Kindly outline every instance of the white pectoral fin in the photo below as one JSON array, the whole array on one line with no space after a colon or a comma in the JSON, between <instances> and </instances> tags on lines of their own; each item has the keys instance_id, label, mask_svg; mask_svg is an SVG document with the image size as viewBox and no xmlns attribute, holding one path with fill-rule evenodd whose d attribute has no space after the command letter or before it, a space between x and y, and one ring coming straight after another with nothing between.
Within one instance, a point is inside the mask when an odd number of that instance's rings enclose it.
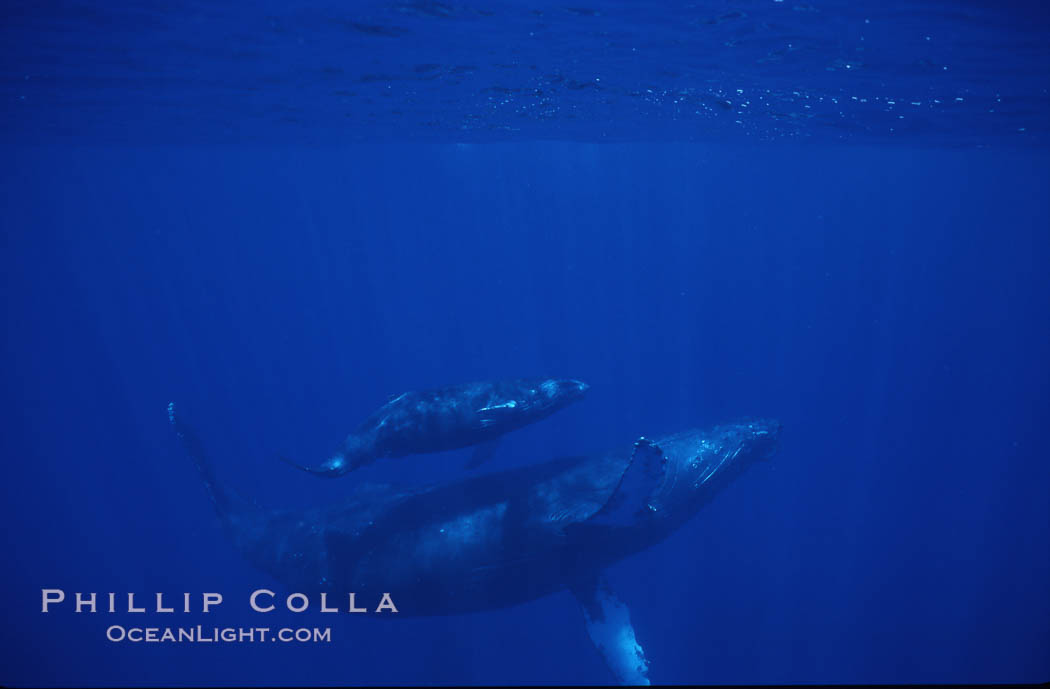
<instances>
[{"instance_id":1,"label":"white pectoral fin","mask_svg":"<svg viewBox=\"0 0 1050 689\"><path fill-rule=\"evenodd\" d=\"M603 577L596 575L574 584L571 589L582 609L590 638L621 685L649 685L648 666L642 647L638 644L626 605L618 599Z\"/></svg>"}]
</instances>

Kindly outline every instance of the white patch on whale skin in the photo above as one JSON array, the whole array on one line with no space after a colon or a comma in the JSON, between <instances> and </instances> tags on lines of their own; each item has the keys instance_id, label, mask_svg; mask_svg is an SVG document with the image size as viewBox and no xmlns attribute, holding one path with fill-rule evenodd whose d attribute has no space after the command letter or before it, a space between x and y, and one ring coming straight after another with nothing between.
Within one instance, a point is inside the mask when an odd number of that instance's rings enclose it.
<instances>
[{"instance_id":1,"label":"white patch on whale skin","mask_svg":"<svg viewBox=\"0 0 1050 689\"><path fill-rule=\"evenodd\" d=\"M517 401L511 400L506 403L484 407L478 410L479 413L484 412L505 409L513 409L517 407Z\"/></svg>"},{"instance_id":2,"label":"white patch on whale skin","mask_svg":"<svg viewBox=\"0 0 1050 689\"><path fill-rule=\"evenodd\" d=\"M334 455L324 462L324 469L330 471L338 471L344 468L346 461L342 455Z\"/></svg>"},{"instance_id":3,"label":"white patch on whale skin","mask_svg":"<svg viewBox=\"0 0 1050 689\"><path fill-rule=\"evenodd\" d=\"M547 397L552 398L556 397L558 393L558 386L555 380L547 380L540 384L540 388Z\"/></svg>"},{"instance_id":4,"label":"white patch on whale skin","mask_svg":"<svg viewBox=\"0 0 1050 689\"><path fill-rule=\"evenodd\" d=\"M450 553L467 554L481 547L492 547L500 540L502 532L502 525L508 506L505 501L475 511L460 515L447 521L435 525L437 529L426 534L420 548L420 554L425 559L430 558L439 559L449 557Z\"/></svg>"},{"instance_id":5,"label":"white patch on whale skin","mask_svg":"<svg viewBox=\"0 0 1050 689\"><path fill-rule=\"evenodd\" d=\"M513 418L506 415L517 410L518 404L514 399L507 402L483 407L475 412L479 418L479 424L481 428L486 428L494 424L501 419L506 420Z\"/></svg>"}]
</instances>

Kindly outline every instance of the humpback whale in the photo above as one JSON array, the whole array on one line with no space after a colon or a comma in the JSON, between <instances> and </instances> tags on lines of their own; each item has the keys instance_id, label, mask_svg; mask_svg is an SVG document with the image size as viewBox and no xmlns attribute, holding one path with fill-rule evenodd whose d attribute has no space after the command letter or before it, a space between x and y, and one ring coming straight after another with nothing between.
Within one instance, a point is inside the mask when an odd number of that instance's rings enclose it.
<instances>
[{"instance_id":1,"label":"humpback whale","mask_svg":"<svg viewBox=\"0 0 1050 689\"><path fill-rule=\"evenodd\" d=\"M392 596L401 615L446 615L504 608L567 589L578 599L590 637L619 683L648 685L648 661L631 625L629 610L604 580L603 569L666 538L749 466L774 454L781 426L777 421L758 419L636 441L632 447L588 456L570 457L442 484L408 488L364 485L342 503L308 509L265 509L225 489L215 478L211 462L193 430L169 404L169 419L198 469L226 533L238 549L253 564L296 592L343 595L354 591L363 600L379 600L384 592Z\"/></svg>"},{"instance_id":2,"label":"humpback whale","mask_svg":"<svg viewBox=\"0 0 1050 689\"><path fill-rule=\"evenodd\" d=\"M457 449L473 445L478 446L467 466L473 469L492 456L500 436L546 417L582 397L590 387L579 380L563 379L526 378L468 383L421 391L412 391L393 396L348 436L337 452L316 467L303 466L284 458L289 464L319 476L337 477L382 458Z\"/></svg>"}]
</instances>

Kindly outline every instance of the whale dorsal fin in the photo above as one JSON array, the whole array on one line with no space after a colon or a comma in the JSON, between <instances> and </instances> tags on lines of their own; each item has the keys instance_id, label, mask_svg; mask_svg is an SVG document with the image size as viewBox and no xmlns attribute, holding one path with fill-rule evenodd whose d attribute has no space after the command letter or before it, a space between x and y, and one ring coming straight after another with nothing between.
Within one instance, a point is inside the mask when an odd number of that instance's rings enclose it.
<instances>
[{"instance_id":1,"label":"whale dorsal fin","mask_svg":"<svg viewBox=\"0 0 1050 689\"><path fill-rule=\"evenodd\" d=\"M585 522L592 525L613 526L632 526L656 510L650 499L663 480L668 464L661 447L642 436L635 444L631 460L621 477L619 483L607 502Z\"/></svg>"},{"instance_id":2,"label":"whale dorsal fin","mask_svg":"<svg viewBox=\"0 0 1050 689\"><path fill-rule=\"evenodd\" d=\"M578 579L569 587L581 607L589 635L593 643L621 685L650 685L647 675L648 663L642 648L637 642L627 606L617 597L603 576L597 573Z\"/></svg>"}]
</instances>

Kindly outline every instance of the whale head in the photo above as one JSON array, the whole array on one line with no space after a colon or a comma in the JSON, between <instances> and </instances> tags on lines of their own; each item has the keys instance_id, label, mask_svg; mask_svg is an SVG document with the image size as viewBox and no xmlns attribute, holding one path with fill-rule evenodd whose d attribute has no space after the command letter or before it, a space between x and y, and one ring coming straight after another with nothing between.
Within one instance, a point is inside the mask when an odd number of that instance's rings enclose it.
<instances>
[{"instance_id":1,"label":"whale head","mask_svg":"<svg viewBox=\"0 0 1050 689\"><path fill-rule=\"evenodd\" d=\"M568 405L584 397L590 388L588 384L578 380L570 379L556 379L552 378L543 380L535 389L535 393L537 400L542 406L555 409Z\"/></svg>"},{"instance_id":2,"label":"whale head","mask_svg":"<svg viewBox=\"0 0 1050 689\"><path fill-rule=\"evenodd\" d=\"M681 510L692 512L753 464L771 458L778 448L781 426L780 422L772 419L751 419L739 422L721 425L710 429L687 431L660 440L659 445L667 461L666 477L654 496L654 509L661 507L674 512Z\"/></svg>"}]
</instances>

